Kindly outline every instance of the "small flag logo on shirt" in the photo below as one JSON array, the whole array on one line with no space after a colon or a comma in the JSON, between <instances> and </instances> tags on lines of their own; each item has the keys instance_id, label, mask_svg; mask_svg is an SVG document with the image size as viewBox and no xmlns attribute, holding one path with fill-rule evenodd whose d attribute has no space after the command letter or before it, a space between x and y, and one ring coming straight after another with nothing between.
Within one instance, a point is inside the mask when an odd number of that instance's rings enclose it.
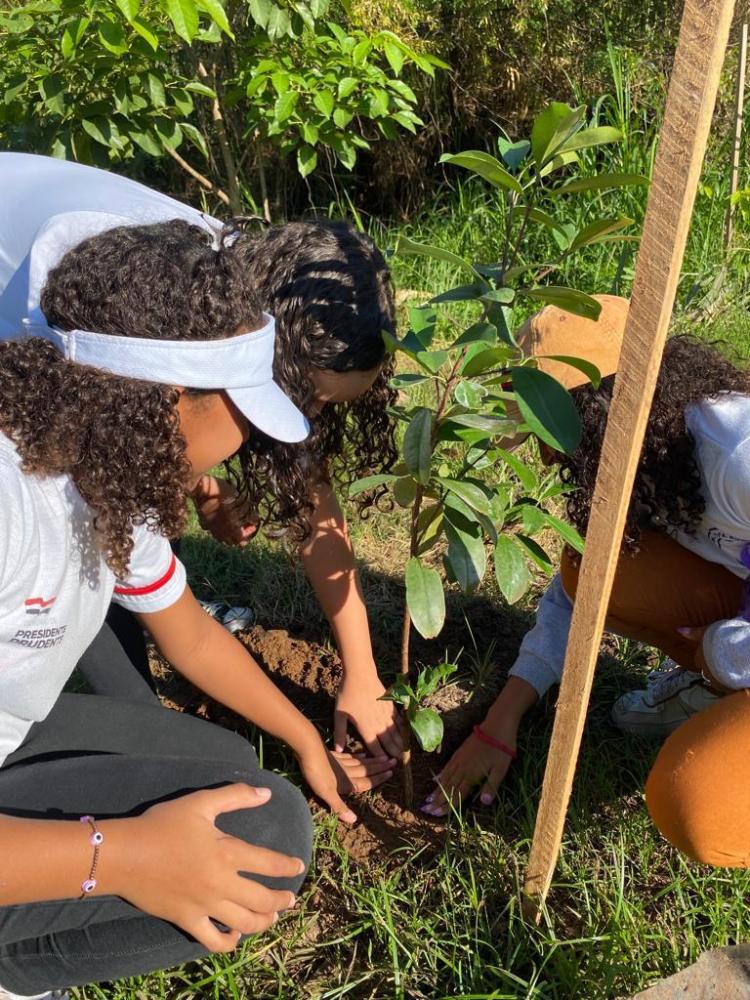
<instances>
[{"instance_id":1,"label":"small flag logo on shirt","mask_svg":"<svg viewBox=\"0 0 750 1000\"><path fill-rule=\"evenodd\" d=\"M45 600L39 596L25 600L26 614L33 615L37 615L48 614L53 604L55 603L56 597Z\"/></svg>"}]
</instances>

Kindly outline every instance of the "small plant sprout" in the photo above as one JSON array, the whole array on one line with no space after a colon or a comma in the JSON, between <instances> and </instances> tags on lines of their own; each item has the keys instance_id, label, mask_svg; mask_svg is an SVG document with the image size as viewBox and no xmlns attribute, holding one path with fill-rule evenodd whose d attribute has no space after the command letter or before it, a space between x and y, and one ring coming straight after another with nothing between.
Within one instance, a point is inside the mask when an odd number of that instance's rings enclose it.
<instances>
[{"instance_id":1,"label":"small plant sprout","mask_svg":"<svg viewBox=\"0 0 750 1000\"><path fill-rule=\"evenodd\" d=\"M594 298L575 288L539 283L572 255L593 243L620 238L630 218L597 218L577 230L561 218L561 208L571 195L646 182L643 177L614 174L580 175L581 151L620 139L613 128L585 128L585 109L553 103L535 120L529 141L498 142L502 161L482 151L442 157L481 176L498 194L498 244L489 263L470 262L444 249L400 239L395 253L422 255L449 262L464 276L461 284L437 293L427 305L408 309L409 328L402 340L385 334L389 349L407 359L408 368L395 376L392 385L402 392L393 413L403 425L401 460L390 474L367 477L352 484L350 495L385 485L396 503L409 511L409 557L406 565L400 677L390 696L404 706L404 785L406 804L411 806L410 737L412 729L423 748L439 745L437 721L418 706L435 675L411 683L410 638L412 624L424 638L435 638L443 627L446 610L441 561L445 578L469 595L485 578L489 551L493 553L496 582L508 602L517 602L531 585L530 565L552 574L552 560L535 536L549 528L579 552L584 544L575 529L548 510L547 503L567 490L550 478L543 479L512 450L520 435L535 437L559 453L571 453L580 444L581 424L570 394L518 346L512 332L512 311L521 300L550 303L581 316L597 320L601 306ZM555 360L579 369L596 386L601 379L598 370L584 359L556 356ZM543 262L534 264L529 250L546 244L551 252ZM458 305L456 313L441 318L439 335L437 307ZM438 681L449 675L438 667Z\"/></svg>"}]
</instances>

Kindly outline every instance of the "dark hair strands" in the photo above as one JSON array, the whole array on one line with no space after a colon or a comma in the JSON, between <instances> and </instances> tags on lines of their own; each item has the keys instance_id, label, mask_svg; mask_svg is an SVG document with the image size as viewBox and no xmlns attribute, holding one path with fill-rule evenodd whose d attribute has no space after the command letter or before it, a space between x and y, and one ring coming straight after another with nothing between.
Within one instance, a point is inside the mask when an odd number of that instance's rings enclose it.
<instances>
[{"instance_id":1,"label":"dark hair strands","mask_svg":"<svg viewBox=\"0 0 750 1000\"><path fill-rule=\"evenodd\" d=\"M694 454L694 440L686 425L685 413L688 406L729 393L750 393L750 375L733 364L716 347L687 334L674 335L667 341L649 418L623 537L623 551L637 552L642 532L647 529L661 531L680 530L688 534L695 533L705 510L700 473ZM568 517L582 535L586 534L608 411L611 402L615 376L609 376L596 390L590 384L572 392L583 426L582 446L571 456L566 456L560 466L560 476L574 490L567 502Z\"/></svg>"},{"instance_id":2,"label":"dark hair strands","mask_svg":"<svg viewBox=\"0 0 750 1000\"><path fill-rule=\"evenodd\" d=\"M186 518L185 498L190 471L177 410L179 394L174 387L124 378L66 361L48 341L37 339L0 343L0 428L17 446L26 473L44 476L69 474L93 513L107 563L118 576L125 576L132 548L132 527L144 523L170 538L182 534ZM246 272L228 248L213 251L209 232L180 220L145 226L119 227L86 240L69 252L48 276L41 303L49 323L64 329L85 329L118 336L181 340L207 340L231 337L241 329L254 330L261 324L261 310Z\"/></svg>"}]
</instances>

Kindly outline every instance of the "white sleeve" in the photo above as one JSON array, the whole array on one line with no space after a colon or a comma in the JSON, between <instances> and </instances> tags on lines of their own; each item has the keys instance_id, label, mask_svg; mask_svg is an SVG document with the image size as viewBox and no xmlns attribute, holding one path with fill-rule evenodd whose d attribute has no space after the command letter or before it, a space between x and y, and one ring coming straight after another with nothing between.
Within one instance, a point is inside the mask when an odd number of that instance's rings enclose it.
<instances>
[{"instance_id":1,"label":"white sleeve","mask_svg":"<svg viewBox=\"0 0 750 1000\"><path fill-rule=\"evenodd\" d=\"M164 610L174 604L182 595L186 586L186 575L184 567L174 554L167 539L143 526L138 526L133 530L134 547L131 557L128 577L116 584L112 601L135 613L151 613Z\"/></svg>"}]
</instances>

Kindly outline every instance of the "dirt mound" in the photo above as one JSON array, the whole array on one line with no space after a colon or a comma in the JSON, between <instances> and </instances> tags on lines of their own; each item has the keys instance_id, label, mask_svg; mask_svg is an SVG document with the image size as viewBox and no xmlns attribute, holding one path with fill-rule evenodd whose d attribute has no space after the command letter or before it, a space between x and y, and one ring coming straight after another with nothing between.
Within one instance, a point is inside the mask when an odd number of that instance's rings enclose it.
<instances>
[{"instance_id":1,"label":"dirt mound","mask_svg":"<svg viewBox=\"0 0 750 1000\"><path fill-rule=\"evenodd\" d=\"M442 753L428 754L416 750L412 758L415 810L404 808L400 769L389 782L375 791L351 802L360 819L352 829L340 828L341 842L353 860L359 863L382 862L389 856L407 849L412 857L418 853L432 854L442 843L446 824L423 815L418 808L434 785L434 778L444 761L483 715L495 691L486 689L473 696L472 685L465 679L441 689L428 702L441 713L445 726L445 739ZM319 644L293 637L285 630L268 630L256 625L238 637L277 685L305 715L326 731L330 732L336 693L342 674L342 667L337 654ZM181 710L187 710L239 731L246 729L245 722L195 689L157 657L152 665L160 683L160 692L165 702Z\"/></svg>"}]
</instances>

